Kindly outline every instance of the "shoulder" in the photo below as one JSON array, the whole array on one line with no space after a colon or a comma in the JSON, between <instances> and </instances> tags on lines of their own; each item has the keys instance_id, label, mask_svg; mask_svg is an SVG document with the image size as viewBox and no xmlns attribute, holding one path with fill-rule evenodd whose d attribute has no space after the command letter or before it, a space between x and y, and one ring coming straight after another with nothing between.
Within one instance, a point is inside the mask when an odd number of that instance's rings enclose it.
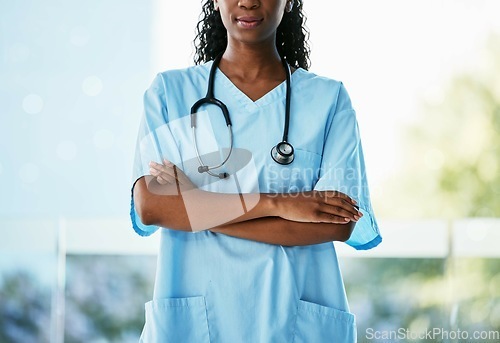
<instances>
[{"instance_id":1,"label":"shoulder","mask_svg":"<svg viewBox=\"0 0 500 343\"><path fill-rule=\"evenodd\" d=\"M146 91L146 95L156 96L162 98L167 98L172 95L174 90L183 89L185 93L192 89L198 88L200 83L207 82L209 70L211 62L200 65L192 66L180 69L171 69L158 72L150 84Z\"/></svg>"},{"instance_id":2,"label":"shoulder","mask_svg":"<svg viewBox=\"0 0 500 343\"><path fill-rule=\"evenodd\" d=\"M343 82L334 78L322 75L319 75L313 72L300 68L294 72L298 74L296 77L296 88L299 92L303 91L307 94L312 94L319 97L321 99L334 104L339 105L342 107L350 106L350 97Z\"/></svg>"},{"instance_id":3,"label":"shoulder","mask_svg":"<svg viewBox=\"0 0 500 343\"><path fill-rule=\"evenodd\" d=\"M206 79L208 75L209 69L212 61L199 65L192 66L180 69L173 69L162 71L157 74L157 78L163 82L164 86L173 85L181 83L182 84L191 83L195 84Z\"/></svg>"},{"instance_id":4,"label":"shoulder","mask_svg":"<svg viewBox=\"0 0 500 343\"><path fill-rule=\"evenodd\" d=\"M340 85L342 82L336 79L326 76L317 74L311 71L303 69L304 68L298 68L295 72L299 73L301 77L301 79L307 82L314 82L315 84L322 85L326 85L331 86L336 85Z\"/></svg>"}]
</instances>

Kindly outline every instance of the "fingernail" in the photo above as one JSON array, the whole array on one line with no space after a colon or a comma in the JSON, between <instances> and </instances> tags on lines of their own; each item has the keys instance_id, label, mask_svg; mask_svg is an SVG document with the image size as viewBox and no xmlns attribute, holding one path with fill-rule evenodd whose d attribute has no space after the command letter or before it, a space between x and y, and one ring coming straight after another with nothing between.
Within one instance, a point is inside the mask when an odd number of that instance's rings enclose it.
<instances>
[{"instance_id":1,"label":"fingernail","mask_svg":"<svg viewBox=\"0 0 500 343\"><path fill-rule=\"evenodd\" d=\"M357 204L357 202L353 199L351 199L351 200L353 204Z\"/></svg>"},{"instance_id":2,"label":"fingernail","mask_svg":"<svg viewBox=\"0 0 500 343\"><path fill-rule=\"evenodd\" d=\"M360 219L360 217L356 215L354 215L354 218L356 221Z\"/></svg>"},{"instance_id":3,"label":"fingernail","mask_svg":"<svg viewBox=\"0 0 500 343\"><path fill-rule=\"evenodd\" d=\"M344 218L345 221L348 222L351 220L348 218Z\"/></svg>"}]
</instances>

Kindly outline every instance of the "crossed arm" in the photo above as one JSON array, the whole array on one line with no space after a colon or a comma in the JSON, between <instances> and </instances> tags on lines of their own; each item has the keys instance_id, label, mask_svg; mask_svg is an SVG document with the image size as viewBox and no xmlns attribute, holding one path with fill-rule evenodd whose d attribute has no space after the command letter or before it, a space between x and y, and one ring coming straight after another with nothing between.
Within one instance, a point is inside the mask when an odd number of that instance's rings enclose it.
<instances>
[{"instance_id":1,"label":"crossed arm","mask_svg":"<svg viewBox=\"0 0 500 343\"><path fill-rule=\"evenodd\" d=\"M245 203L251 203L255 205L239 216L221 225L220 219L230 213L241 213L242 195L207 192L196 188L182 171L166 160L164 164L151 163L150 175L142 177L135 183L133 194L137 211L143 223L147 225L156 225L176 230L189 231L193 230L185 204L188 193L189 209L195 209L196 221L203 223L203 228L208 228L213 232L265 243L292 246L316 244L332 241L344 241L349 238L356 222L362 215L357 209L354 201L344 194L336 191L312 191L293 194L244 194Z\"/></svg>"}]
</instances>

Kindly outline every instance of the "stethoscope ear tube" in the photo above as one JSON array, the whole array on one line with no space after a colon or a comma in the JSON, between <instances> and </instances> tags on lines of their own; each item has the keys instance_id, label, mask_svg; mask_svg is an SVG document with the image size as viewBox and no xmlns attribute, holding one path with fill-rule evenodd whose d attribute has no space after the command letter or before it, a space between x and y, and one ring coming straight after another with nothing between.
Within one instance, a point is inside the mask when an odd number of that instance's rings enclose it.
<instances>
[{"instance_id":1,"label":"stethoscope ear tube","mask_svg":"<svg viewBox=\"0 0 500 343\"><path fill-rule=\"evenodd\" d=\"M200 165L198 168L198 173L205 173L223 179L229 176L226 172L217 174L210 171L222 167L228 160L231 154L233 147L233 143L232 126L228 110L225 104L214 97L214 85L215 71L222 57L222 53L214 59L209 75L207 95L196 102L191 108L191 123L193 142L195 147L196 155ZM230 141L230 148L227 156L221 163L215 166L207 166L203 161L199 153L195 131L196 125L196 114L199 108L205 104L212 104L220 108L224 116L226 124L228 129ZM286 96L285 121L282 141L271 149L271 155L274 161L282 165L287 165L293 162L294 158L294 150L292 145L288 141L288 133L290 117L291 83L291 76L290 67L286 61L282 56L282 63L285 69L286 77Z\"/></svg>"},{"instance_id":2,"label":"stethoscope ear tube","mask_svg":"<svg viewBox=\"0 0 500 343\"><path fill-rule=\"evenodd\" d=\"M196 125L196 114L198 110L202 105L207 104L211 104L215 105L220 108L223 114L227 126L231 126L232 124L230 119L229 112L225 104L220 101L221 100L215 99L203 98L199 100L191 107L191 127L195 127Z\"/></svg>"}]
</instances>

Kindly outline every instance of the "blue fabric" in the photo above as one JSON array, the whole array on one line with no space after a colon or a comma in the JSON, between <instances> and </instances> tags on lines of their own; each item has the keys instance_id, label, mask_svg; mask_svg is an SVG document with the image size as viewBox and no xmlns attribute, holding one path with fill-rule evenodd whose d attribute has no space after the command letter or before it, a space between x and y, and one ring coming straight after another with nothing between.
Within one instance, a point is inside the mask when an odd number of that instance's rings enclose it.
<instances>
[{"instance_id":1,"label":"blue fabric","mask_svg":"<svg viewBox=\"0 0 500 343\"><path fill-rule=\"evenodd\" d=\"M233 127L235 149L228 164L216 172L229 172L229 179L220 180L198 172L190 125L190 106L206 94L209 69L212 61L202 65L158 74L144 96L145 111L138 137L132 184L139 178L149 174L149 161L160 162L165 158L177 165L200 188L208 191L233 193L289 193L314 190L340 190L355 199L364 215L357 223L348 244L357 249L369 249L380 243L381 239L370 201L362 149L356 117L346 89L340 82L319 76L299 68L292 75L291 117L289 139L295 149L295 161L287 166L279 165L272 160L269 150L282 139L285 105L285 83L281 84L256 101L252 101L233 84L220 70L216 71L214 90L215 96L224 102L230 111ZM178 337L187 337L181 341L204 342L356 342L354 314L350 314L334 245L329 243L298 247L286 247L255 242L213 233L196 222L197 212L189 207L189 200L184 200L191 225L199 226L199 232L189 233L162 228L154 297L146 306L146 323L142 337L143 342L179 342ZM197 136L201 153L209 164L215 164L225 156L229 144L224 119L216 107L208 106L200 109L197 119ZM156 226L147 226L142 223L131 201L131 215L134 228L140 235L149 235L158 230ZM238 216L237 210L229 211L228 216ZM253 206L243 201L242 207Z\"/></svg>"}]
</instances>

